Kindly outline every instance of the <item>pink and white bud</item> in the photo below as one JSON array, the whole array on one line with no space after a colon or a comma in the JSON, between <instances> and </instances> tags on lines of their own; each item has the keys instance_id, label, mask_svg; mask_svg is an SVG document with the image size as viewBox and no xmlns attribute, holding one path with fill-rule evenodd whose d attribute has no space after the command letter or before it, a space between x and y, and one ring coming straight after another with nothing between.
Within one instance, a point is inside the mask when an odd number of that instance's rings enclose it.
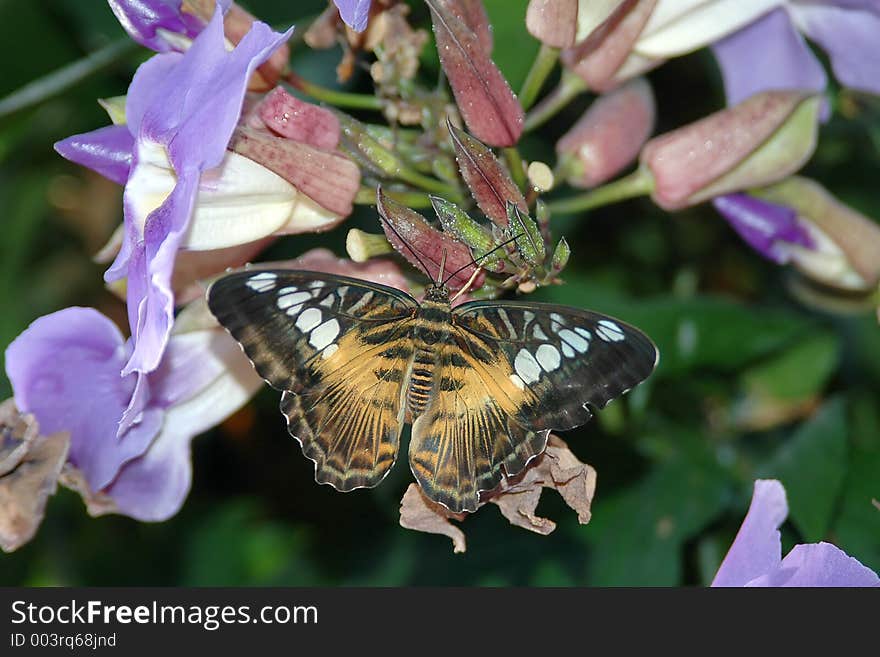
<instances>
[{"instance_id":1,"label":"pink and white bud","mask_svg":"<svg viewBox=\"0 0 880 657\"><path fill-rule=\"evenodd\" d=\"M557 48L568 48L587 38L606 22L613 19L615 13L622 10L627 0L531 0L527 9L526 24L528 31L537 39L546 45Z\"/></svg>"},{"instance_id":2,"label":"pink and white bud","mask_svg":"<svg viewBox=\"0 0 880 657\"><path fill-rule=\"evenodd\" d=\"M786 245L790 262L805 275L826 285L850 291L868 291L876 289L880 281L880 225L840 201L816 181L797 176L792 177L756 193L764 199L789 206L797 212L798 219L811 238L813 249L795 245Z\"/></svg>"},{"instance_id":3,"label":"pink and white bud","mask_svg":"<svg viewBox=\"0 0 880 657\"><path fill-rule=\"evenodd\" d=\"M313 104L300 100L281 87L276 87L263 98L254 109L256 113L270 130L280 136L307 144L316 148L329 151L335 150L339 144L341 131L339 119L333 112Z\"/></svg>"},{"instance_id":4,"label":"pink and white bud","mask_svg":"<svg viewBox=\"0 0 880 657\"><path fill-rule=\"evenodd\" d=\"M653 131L656 111L653 93L649 83L643 78L637 78L619 89L599 97L588 109L575 125L560 139L556 146L561 170L573 187L590 188L609 180L635 161L642 147Z\"/></svg>"},{"instance_id":5,"label":"pink and white bud","mask_svg":"<svg viewBox=\"0 0 880 657\"><path fill-rule=\"evenodd\" d=\"M664 209L676 210L728 193L773 183L794 173L809 159L815 149L821 97L796 91L771 91L755 95L740 104L715 113L698 121L650 140L643 149L640 157L641 165L652 174L654 181L653 200Z\"/></svg>"},{"instance_id":6,"label":"pink and white bud","mask_svg":"<svg viewBox=\"0 0 880 657\"><path fill-rule=\"evenodd\" d=\"M583 80L589 88L599 91L606 91L613 88L625 80L645 72L662 62L662 58L650 57L634 52L634 47L653 12L658 0L629 0L610 19L603 23L585 40L574 47L563 51L561 58L563 63Z\"/></svg>"}]
</instances>

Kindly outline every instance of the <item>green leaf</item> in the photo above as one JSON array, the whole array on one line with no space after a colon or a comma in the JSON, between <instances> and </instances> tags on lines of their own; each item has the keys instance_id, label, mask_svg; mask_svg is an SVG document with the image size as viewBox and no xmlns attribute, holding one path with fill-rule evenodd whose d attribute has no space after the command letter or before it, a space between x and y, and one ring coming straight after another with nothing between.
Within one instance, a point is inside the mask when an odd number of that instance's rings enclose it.
<instances>
[{"instance_id":1,"label":"green leaf","mask_svg":"<svg viewBox=\"0 0 880 657\"><path fill-rule=\"evenodd\" d=\"M831 524L834 507L841 492L847 467L847 421L844 402L840 397L826 403L814 417L800 426L791 438L777 453L764 472L764 476L777 478L785 485L790 511L790 519L807 542L816 542L826 538Z\"/></svg>"},{"instance_id":2,"label":"green leaf","mask_svg":"<svg viewBox=\"0 0 880 657\"><path fill-rule=\"evenodd\" d=\"M586 529L593 549L590 565L590 584L597 586L673 586L682 583L682 545L695 535L723 510L728 496L729 478L707 451L699 450L676 458L660 466L639 483L612 497L603 499L601 486L593 505L593 518Z\"/></svg>"},{"instance_id":3,"label":"green leaf","mask_svg":"<svg viewBox=\"0 0 880 657\"><path fill-rule=\"evenodd\" d=\"M837 339L835 335L823 332L801 340L772 358L744 373L743 380L747 387L778 399L789 400L798 400L808 398L820 392L837 366L839 352Z\"/></svg>"}]
</instances>

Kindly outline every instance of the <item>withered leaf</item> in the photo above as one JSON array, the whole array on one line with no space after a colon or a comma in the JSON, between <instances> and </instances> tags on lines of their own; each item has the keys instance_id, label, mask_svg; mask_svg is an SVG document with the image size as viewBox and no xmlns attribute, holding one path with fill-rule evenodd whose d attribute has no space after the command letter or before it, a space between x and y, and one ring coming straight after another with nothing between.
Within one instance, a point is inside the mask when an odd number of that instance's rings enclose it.
<instances>
[{"instance_id":1,"label":"withered leaf","mask_svg":"<svg viewBox=\"0 0 880 657\"><path fill-rule=\"evenodd\" d=\"M0 405L0 476L7 474L20 463L38 434L38 426L33 416L20 414L16 407L13 399L8 399Z\"/></svg>"},{"instance_id":2,"label":"withered leaf","mask_svg":"<svg viewBox=\"0 0 880 657\"><path fill-rule=\"evenodd\" d=\"M500 227L507 227L508 223L507 203L512 203L523 212L528 214L528 207L522 193L493 153L486 145L447 121L447 126L450 133L460 171L474 199L484 214Z\"/></svg>"},{"instance_id":3,"label":"withered leaf","mask_svg":"<svg viewBox=\"0 0 880 657\"><path fill-rule=\"evenodd\" d=\"M416 267L422 270L432 281L436 281L440 274L440 267L445 253L445 277L460 269L448 282L450 289L458 290L464 286L476 270L471 253L467 246L433 227L418 213L389 198L379 187L377 191L377 208L383 219L382 226L388 240L396 250ZM473 288L479 288L484 277L481 272L474 281Z\"/></svg>"},{"instance_id":4,"label":"withered leaf","mask_svg":"<svg viewBox=\"0 0 880 657\"><path fill-rule=\"evenodd\" d=\"M46 436L37 436L29 443L29 448L15 467L0 478L0 547L6 552L12 552L32 539L43 519L47 500L56 490L59 475L66 460L70 442L69 434L64 432Z\"/></svg>"},{"instance_id":5,"label":"withered leaf","mask_svg":"<svg viewBox=\"0 0 880 657\"><path fill-rule=\"evenodd\" d=\"M439 57L464 120L471 132L484 142L493 146L506 147L516 144L523 130L524 114L520 104L507 82L473 31L449 9L447 3L442 0L426 0L431 12Z\"/></svg>"},{"instance_id":6,"label":"withered leaf","mask_svg":"<svg viewBox=\"0 0 880 657\"><path fill-rule=\"evenodd\" d=\"M528 466L526 470L515 478L506 481L495 491L485 496L482 506L488 503L496 504L501 512L512 524L543 535L551 534L556 527L556 523L535 514L543 488L552 488L562 496L567 505L577 513L579 523L587 524L591 517L590 509L596 486L596 471L590 466L579 461L561 439L551 434L545 452ZM416 484L411 484L405 494L401 504L401 526L423 532L442 534L452 538L455 552L463 552L466 546L464 533L449 520L463 521L468 514L455 514L425 498Z\"/></svg>"},{"instance_id":7,"label":"withered leaf","mask_svg":"<svg viewBox=\"0 0 880 657\"><path fill-rule=\"evenodd\" d=\"M417 484L411 483L407 489L401 501L400 516L400 525L406 528L427 533L440 534L450 537L453 543L453 553L462 553L466 551L466 543L464 534L460 529L449 522L450 517L462 521L464 514L455 514L426 498Z\"/></svg>"},{"instance_id":8,"label":"withered leaf","mask_svg":"<svg viewBox=\"0 0 880 657\"><path fill-rule=\"evenodd\" d=\"M95 517L118 512L118 508L114 500L105 493L92 491L82 472L67 462L62 470L59 480L61 485L80 494L90 516Z\"/></svg>"}]
</instances>

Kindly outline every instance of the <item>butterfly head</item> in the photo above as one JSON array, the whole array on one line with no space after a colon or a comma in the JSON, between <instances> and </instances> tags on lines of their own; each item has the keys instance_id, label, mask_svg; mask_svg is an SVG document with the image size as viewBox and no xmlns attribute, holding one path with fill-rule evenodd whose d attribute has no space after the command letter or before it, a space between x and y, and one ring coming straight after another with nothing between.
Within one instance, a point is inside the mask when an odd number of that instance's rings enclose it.
<instances>
[{"instance_id":1,"label":"butterfly head","mask_svg":"<svg viewBox=\"0 0 880 657\"><path fill-rule=\"evenodd\" d=\"M432 283L426 288L424 300L439 303L444 303L448 304L450 301L450 294L449 289L445 283Z\"/></svg>"}]
</instances>

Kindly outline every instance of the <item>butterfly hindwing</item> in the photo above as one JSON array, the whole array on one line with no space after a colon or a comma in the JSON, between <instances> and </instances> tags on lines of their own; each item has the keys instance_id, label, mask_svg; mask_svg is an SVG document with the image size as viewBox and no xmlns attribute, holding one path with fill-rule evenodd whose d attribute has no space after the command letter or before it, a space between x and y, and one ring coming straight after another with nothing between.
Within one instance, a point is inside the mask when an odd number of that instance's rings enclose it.
<instances>
[{"instance_id":1,"label":"butterfly hindwing","mask_svg":"<svg viewBox=\"0 0 880 657\"><path fill-rule=\"evenodd\" d=\"M430 400L423 412L413 423L409 454L411 470L427 496L456 512L475 511L480 502L480 492L495 489L505 476L520 473L531 459L541 454L546 446L548 431L531 429L518 419L519 409L526 397L510 382L507 364L494 358L486 343L478 338L453 328L440 351Z\"/></svg>"},{"instance_id":2,"label":"butterfly hindwing","mask_svg":"<svg viewBox=\"0 0 880 657\"><path fill-rule=\"evenodd\" d=\"M355 279L312 272L252 269L229 274L213 284L207 297L212 312L239 342L261 376L283 393L281 404L291 434L301 443L305 455L315 462L316 480L344 491L377 485L395 461L405 408L405 390L412 353L410 329L417 302L401 291Z\"/></svg>"},{"instance_id":3,"label":"butterfly hindwing","mask_svg":"<svg viewBox=\"0 0 880 657\"><path fill-rule=\"evenodd\" d=\"M589 406L601 408L645 379L653 371L658 359L658 352L651 340L639 330L623 322L601 314L553 304L479 301L465 304L453 310L453 323L488 346L507 366L496 373L499 378L502 374L524 395L516 417L532 429L567 430L583 424L591 417Z\"/></svg>"}]
</instances>

